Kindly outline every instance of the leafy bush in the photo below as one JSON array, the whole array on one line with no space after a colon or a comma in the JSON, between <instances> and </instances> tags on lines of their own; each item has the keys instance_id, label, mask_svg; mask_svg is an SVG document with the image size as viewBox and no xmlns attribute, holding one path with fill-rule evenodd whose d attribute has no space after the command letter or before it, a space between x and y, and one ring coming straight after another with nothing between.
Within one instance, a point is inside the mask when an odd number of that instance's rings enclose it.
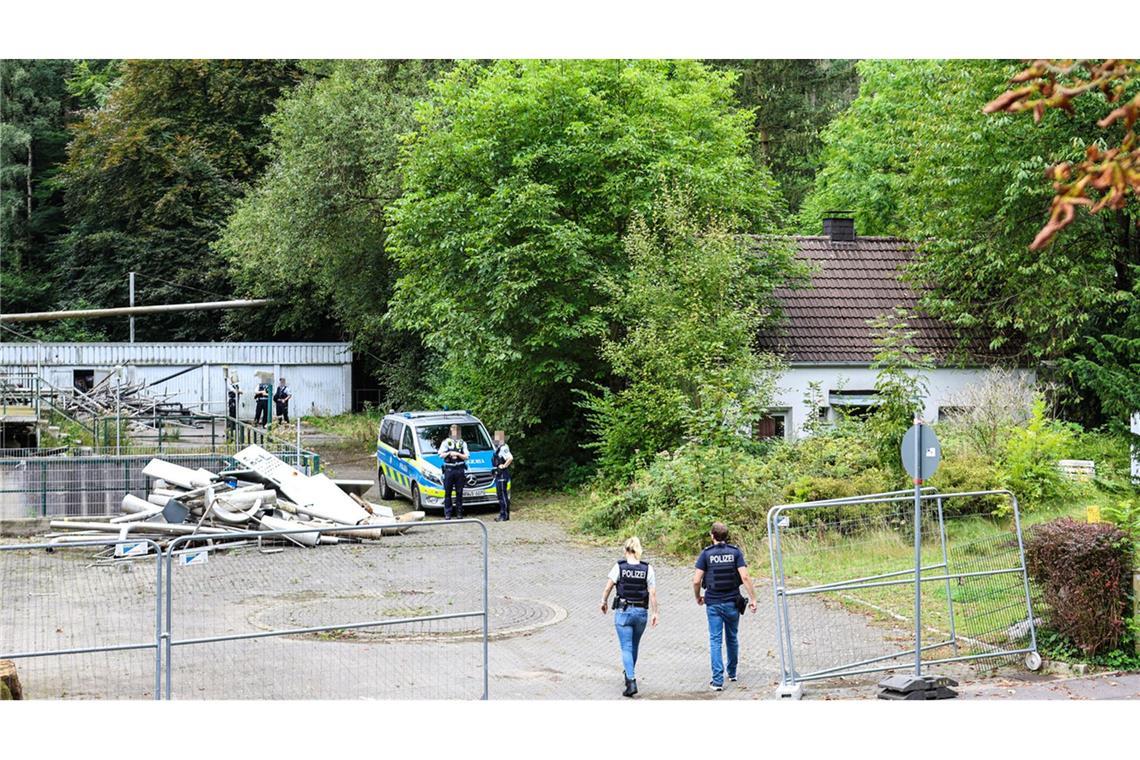
<instances>
[{"instance_id":1,"label":"leafy bush","mask_svg":"<svg viewBox=\"0 0 1140 760\"><path fill-rule=\"evenodd\" d=\"M853 425L798 441L780 441L757 453L741 446L685 444L674 452L661 452L622 487L608 491L599 486L592 494L578 526L588 533L637 532L643 539L672 552L687 553L703 547L710 522L724 520L734 532L758 538L764 535L767 510L777 503L846 496L889 490L898 485L879 467L874 449L867 446L860 427ZM852 511L868 509L860 505Z\"/></svg>"},{"instance_id":2,"label":"leafy bush","mask_svg":"<svg viewBox=\"0 0 1140 760\"><path fill-rule=\"evenodd\" d=\"M943 460L934 476L927 483L944 493L995 490L1003 487L1000 474L997 467L989 460L977 454L950 455ZM990 514L1008 503L1008 499L1000 496L983 496L947 500L944 504L945 515Z\"/></svg>"},{"instance_id":3,"label":"leafy bush","mask_svg":"<svg viewBox=\"0 0 1140 760\"><path fill-rule=\"evenodd\" d=\"M1033 579L1041 588L1046 606L1049 627L1067 637L1087 656L1114 648L1120 643L1126 631L1125 613L1129 608L1130 577L1133 559L1131 543L1119 529L1104 523L1082 523L1070 518L1063 518L1034 526L1028 533L1026 539L1026 556L1028 569Z\"/></svg>"},{"instance_id":4,"label":"leafy bush","mask_svg":"<svg viewBox=\"0 0 1140 760\"><path fill-rule=\"evenodd\" d=\"M621 530L637 532L642 538L675 553L689 553L703 547L710 524L716 519L726 522L739 533L763 534L767 508L775 502L778 492L765 479L765 469L761 459L735 447L687 445L675 452L662 452L624 488L608 494L592 493L588 507L580 520L580 528L589 533L606 534Z\"/></svg>"},{"instance_id":5,"label":"leafy bush","mask_svg":"<svg viewBox=\"0 0 1140 760\"><path fill-rule=\"evenodd\" d=\"M1008 438L1002 462L1001 478L1004 485L1016 495L1023 510L1027 511L1042 504L1058 500L1070 493L1072 485L1058 470L1058 460L1066 458L1073 446L1074 434L1070 426L1046 418L1044 400L1040 397L1034 404L1028 426L1014 430Z\"/></svg>"},{"instance_id":6,"label":"leafy bush","mask_svg":"<svg viewBox=\"0 0 1140 760\"><path fill-rule=\"evenodd\" d=\"M1140 499L1123 499L1103 508L1102 515L1127 535L1134 544L1140 542Z\"/></svg>"}]
</instances>

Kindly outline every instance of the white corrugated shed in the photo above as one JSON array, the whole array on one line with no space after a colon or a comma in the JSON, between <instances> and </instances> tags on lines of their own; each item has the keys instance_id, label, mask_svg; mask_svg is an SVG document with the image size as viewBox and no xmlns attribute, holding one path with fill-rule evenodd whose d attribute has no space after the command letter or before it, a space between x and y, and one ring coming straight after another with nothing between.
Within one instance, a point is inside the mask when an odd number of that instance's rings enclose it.
<instances>
[{"instance_id":1,"label":"white corrugated shed","mask_svg":"<svg viewBox=\"0 0 1140 760\"><path fill-rule=\"evenodd\" d=\"M153 393L172 394L168 400L213 413L224 413L226 401L226 375L236 374L242 391L239 418L253 418L253 392L261 381L275 383L284 375L293 395L290 409L293 416L338 414L350 411L352 402L351 373L352 352L347 343L0 343L0 367L38 367L45 380L60 388L72 388L75 371L94 371L96 383L117 367L123 367L122 382L157 381L184 368L192 371L154 386Z\"/></svg>"}]
</instances>

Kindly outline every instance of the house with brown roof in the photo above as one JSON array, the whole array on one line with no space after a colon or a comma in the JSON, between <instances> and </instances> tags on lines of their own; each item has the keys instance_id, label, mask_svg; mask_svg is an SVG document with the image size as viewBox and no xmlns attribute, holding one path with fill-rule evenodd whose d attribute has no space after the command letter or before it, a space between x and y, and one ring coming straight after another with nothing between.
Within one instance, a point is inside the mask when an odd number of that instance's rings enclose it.
<instances>
[{"instance_id":1,"label":"house with brown roof","mask_svg":"<svg viewBox=\"0 0 1140 760\"><path fill-rule=\"evenodd\" d=\"M757 348L781 355L788 367L779 384L775 406L755 427L757 437L797 437L812 414L834 422L841 408L853 416L863 416L876 406L874 359L879 350L872 321L900 306L908 311L907 328L914 333L911 345L934 360L935 368L924 372L928 393L924 401L924 419L931 423L954 411L965 390L994 365L1011 366L1009 355L997 355L987 350L988 339L981 335L966 346L950 326L921 312L917 294L903 277L906 264L916 256L915 243L897 238L857 236L854 219L838 211L823 220L823 235L793 237L797 257L811 268L810 282L802 287L775 292L783 312L782 325L757 337ZM818 383L819 408L808 402L813 383ZM755 237L753 245L761 251L769 238ZM1035 377L1034 369L1020 368L1029 380Z\"/></svg>"}]
</instances>

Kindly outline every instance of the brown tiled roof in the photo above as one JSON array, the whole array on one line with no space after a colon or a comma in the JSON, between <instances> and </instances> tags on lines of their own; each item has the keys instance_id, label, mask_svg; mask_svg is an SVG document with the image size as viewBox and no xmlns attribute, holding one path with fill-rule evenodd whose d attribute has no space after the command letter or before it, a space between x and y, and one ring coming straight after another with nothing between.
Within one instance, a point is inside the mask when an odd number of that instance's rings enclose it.
<instances>
[{"instance_id":1,"label":"brown tiled roof","mask_svg":"<svg viewBox=\"0 0 1140 760\"><path fill-rule=\"evenodd\" d=\"M915 255L913 242L887 237L859 237L853 242L833 242L827 237L793 237L798 248L797 257L813 267L809 286L801 289L777 289L776 296L784 310L783 327L758 336L758 348L781 353L788 362L844 362L871 363L878 350L874 342L874 331L868 322L898 306L917 315L906 323L916 334L914 344L922 353L933 355L937 364L955 364L962 359L961 344L951 327L922 313L918 308L916 293L900 279L904 264ZM990 362L978 351L971 351L967 364L982 364ZM753 237L754 248L759 249L774 238Z\"/></svg>"}]
</instances>

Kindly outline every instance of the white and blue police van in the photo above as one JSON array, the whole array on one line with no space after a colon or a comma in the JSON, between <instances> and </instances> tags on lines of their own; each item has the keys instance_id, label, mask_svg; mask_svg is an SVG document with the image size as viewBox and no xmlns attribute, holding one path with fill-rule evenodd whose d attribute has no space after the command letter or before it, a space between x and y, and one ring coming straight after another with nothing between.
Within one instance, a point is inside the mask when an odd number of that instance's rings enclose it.
<instances>
[{"instance_id":1,"label":"white and blue police van","mask_svg":"<svg viewBox=\"0 0 1140 760\"><path fill-rule=\"evenodd\" d=\"M450 434L450 425L458 424L469 451L463 497L464 508L499 505L492 466L493 441L482 422L464 410L453 411L417 411L392 413L385 416L381 422L377 443L377 481L381 499L391 499L400 496L410 499L415 510L442 509L444 501L442 459L438 454L439 447Z\"/></svg>"}]
</instances>

